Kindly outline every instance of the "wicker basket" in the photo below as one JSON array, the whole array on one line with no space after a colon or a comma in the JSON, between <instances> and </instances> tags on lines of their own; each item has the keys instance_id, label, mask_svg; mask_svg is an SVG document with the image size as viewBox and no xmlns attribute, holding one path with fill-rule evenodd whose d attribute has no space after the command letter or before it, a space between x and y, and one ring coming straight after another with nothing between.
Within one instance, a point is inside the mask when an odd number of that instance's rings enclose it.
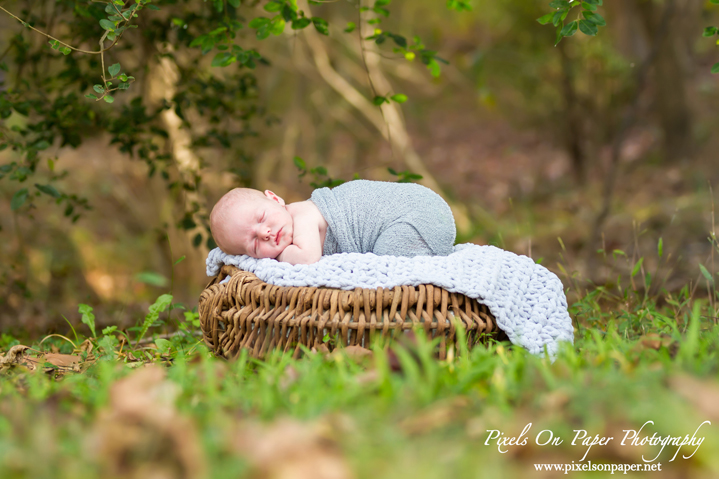
<instances>
[{"instance_id":1,"label":"wicker basket","mask_svg":"<svg viewBox=\"0 0 719 479\"><path fill-rule=\"evenodd\" d=\"M475 300L431 285L399 286L392 289L357 289L350 291L328 288L304 287L280 287L263 282L253 274L231 266L223 266L220 272L201 294L199 305L200 320L205 342L218 356L230 359L236 358L244 347L252 357L261 358L271 350L293 351L295 358L301 354L300 344L310 348L326 344L330 350L339 345L356 345L368 347L378 334L387 339L395 337L403 331L422 327L429 338L440 337L439 357L444 360L448 348L456 343L455 318L462 322L469 348L491 337L503 336L488 308ZM232 278L227 282L219 284L228 274Z\"/></svg>"}]
</instances>

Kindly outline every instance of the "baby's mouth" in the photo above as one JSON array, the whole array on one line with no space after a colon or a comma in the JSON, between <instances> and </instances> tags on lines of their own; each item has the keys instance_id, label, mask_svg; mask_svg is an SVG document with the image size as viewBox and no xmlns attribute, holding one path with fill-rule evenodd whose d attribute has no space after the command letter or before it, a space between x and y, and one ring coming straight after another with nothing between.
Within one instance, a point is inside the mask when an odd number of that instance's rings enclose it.
<instances>
[{"instance_id":1,"label":"baby's mouth","mask_svg":"<svg viewBox=\"0 0 719 479\"><path fill-rule=\"evenodd\" d=\"M279 245L281 237L282 229L283 228L281 228L276 235L276 240L275 238L276 245Z\"/></svg>"}]
</instances>

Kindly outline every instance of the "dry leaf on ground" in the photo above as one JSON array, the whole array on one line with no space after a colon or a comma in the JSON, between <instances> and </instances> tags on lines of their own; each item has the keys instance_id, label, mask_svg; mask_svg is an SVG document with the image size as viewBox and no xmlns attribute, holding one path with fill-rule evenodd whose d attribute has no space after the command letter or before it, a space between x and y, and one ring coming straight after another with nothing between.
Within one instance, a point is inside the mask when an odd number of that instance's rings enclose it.
<instances>
[{"instance_id":1,"label":"dry leaf on ground","mask_svg":"<svg viewBox=\"0 0 719 479\"><path fill-rule=\"evenodd\" d=\"M337 445L320 423L304 423L290 419L280 419L268 425L252 423L242 427L236 437L235 444L236 451L246 457L253 468L253 477L258 478L287 479L350 479L354 477Z\"/></svg>"},{"instance_id":2,"label":"dry leaf on ground","mask_svg":"<svg viewBox=\"0 0 719 479\"><path fill-rule=\"evenodd\" d=\"M30 347L22 345L17 345L10 348L10 349L4 356L0 356L0 366L12 364L19 364L22 360L24 356L24 352Z\"/></svg>"},{"instance_id":3,"label":"dry leaf on ground","mask_svg":"<svg viewBox=\"0 0 719 479\"><path fill-rule=\"evenodd\" d=\"M706 416L707 419L713 421L719 421L719 384L714 381L707 380L703 380L687 375L682 374L669 378L669 384L672 389L697 408L700 413Z\"/></svg>"},{"instance_id":4,"label":"dry leaf on ground","mask_svg":"<svg viewBox=\"0 0 719 479\"><path fill-rule=\"evenodd\" d=\"M155 365L149 365L131 373L111 386L109 405L100 412L88 445L103 467L104 477L141 478L190 478L205 477L204 457L194 426L190 420L179 415L174 405L180 387L165 379L165 370Z\"/></svg>"},{"instance_id":5,"label":"dry leaf on ground","mask_svg":"<svg viewBox=\"0 0 719 479\"><path fill-rule=\"evenodd\" d=\"M81 360L80 356L55 353L41 353L37 356L27 356L25 353L31 348L23 345L16 345L11 348L5 356L0 356L0 369L15 364L22 365L33 371L41 368L46 372L55 370L66 371L79 371L79 367ZM53 367L48 367L44 368L45 363L50 363Z\"/></svg>"},{"instance_id":6,"label":"dry leaf on ground","mask_svg":"<svg viewBox=\"0 0 719 479\"><path fill-rule=\"evenodd\" d=\"M373 353L372 351L361 346L353 345L335 349L330 355L330 357L336 357L339 355L344 355L351 359L356 360L362 360L373 357Z\"/></svg>"},{"instance_id":7,"label":"dry leaf on ground","mask_svg":"<svg viewBox=\"0 0 719 479\"><path fill-rule=\"evenodd\" d=\"M450 400L437 403L422 411L415 415L405 419L400 423L400 427L405 433L410 435L427 433L445 426L451 422L457 420L466 409L469 404L469 399L461 395Z\"/></svg>"}]
</instances>

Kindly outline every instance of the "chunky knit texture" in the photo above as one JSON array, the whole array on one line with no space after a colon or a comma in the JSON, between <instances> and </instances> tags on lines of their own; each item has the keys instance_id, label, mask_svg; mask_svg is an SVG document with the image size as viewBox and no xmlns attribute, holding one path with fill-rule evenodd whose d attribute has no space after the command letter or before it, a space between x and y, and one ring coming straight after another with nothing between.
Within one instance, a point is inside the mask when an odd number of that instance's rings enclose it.
<instances>
[{"instance_id":1,"label":"chunky knit texture","mask_svg":"<svg viewBox=\"0 0 719 479\"><path fill-rule=\"evenodd\" d=\"M246 256L229 256L217 248L211 251L207 259L207 276L215 276L224 263L253 273L265 282L282 286L304 286L337 288L351 290L357 287L375 289L379 287L390 288L401 285L431 284L474 298L489 307L499 326L514 344L522 346L534 354L542 354L545 347L551 359L555 357L561 341L573 342L573 328L562 283L556 275L526 256L519 256L492 246L462 244L454 247L454 252L448 256L420 256L412 258L368 254L348 253L323 256L319 262L308 265L293 265L270 259L257 259Z\"/></svg>"},{"instance_id":2,"label":"chunky knit texture","mask_svg":"<svg viewBox=\"0 0 719 479\"><path fill-rule=\"evenodd\" d=\"M318 208L329 225L322 254L328 255L338 253L371 253L396 256L445 255L452 253L456 232L453 215L446 202L437 194L430 189L416 184L358 180L345 183L332 189L321 188L314 191L310 199Z\"/></svg>"}]
</instances>

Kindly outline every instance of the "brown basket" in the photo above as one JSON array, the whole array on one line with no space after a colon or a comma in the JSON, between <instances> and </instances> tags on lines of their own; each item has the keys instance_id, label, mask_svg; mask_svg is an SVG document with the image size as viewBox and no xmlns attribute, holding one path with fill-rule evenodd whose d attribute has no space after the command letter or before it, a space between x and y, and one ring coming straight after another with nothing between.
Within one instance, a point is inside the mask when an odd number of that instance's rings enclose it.
<instances>
[{"instance_id":1,"label":"brown basket","mask_svg":"<svg viewBox=\"0 0 719 479\"><path fill-rule=\"evenodd\" d=\"M350 291L328 288L306 287L282 287L265 283L252 273L226 265L201 294L199 305L200 320L205 342L217 355L229 359L236 358L242 348L248 349L251 357L262 358L271 350L278 349L286 352L292 349L296 358L301 352L300 344L310 348L326 344L330 350L338 345L356 345L368 347L378 334L391 339L408 329L423 328L428 338L440 337L439 358L445 359L447 348L456 343L455 317L464 325L468 347L502 334L488 308L475 300L458 293L452 293L433 285L399 286L392 289L357 289ZM227 283L219 284L228 274L231 278Z\"/></svg>"}]
</instances>

